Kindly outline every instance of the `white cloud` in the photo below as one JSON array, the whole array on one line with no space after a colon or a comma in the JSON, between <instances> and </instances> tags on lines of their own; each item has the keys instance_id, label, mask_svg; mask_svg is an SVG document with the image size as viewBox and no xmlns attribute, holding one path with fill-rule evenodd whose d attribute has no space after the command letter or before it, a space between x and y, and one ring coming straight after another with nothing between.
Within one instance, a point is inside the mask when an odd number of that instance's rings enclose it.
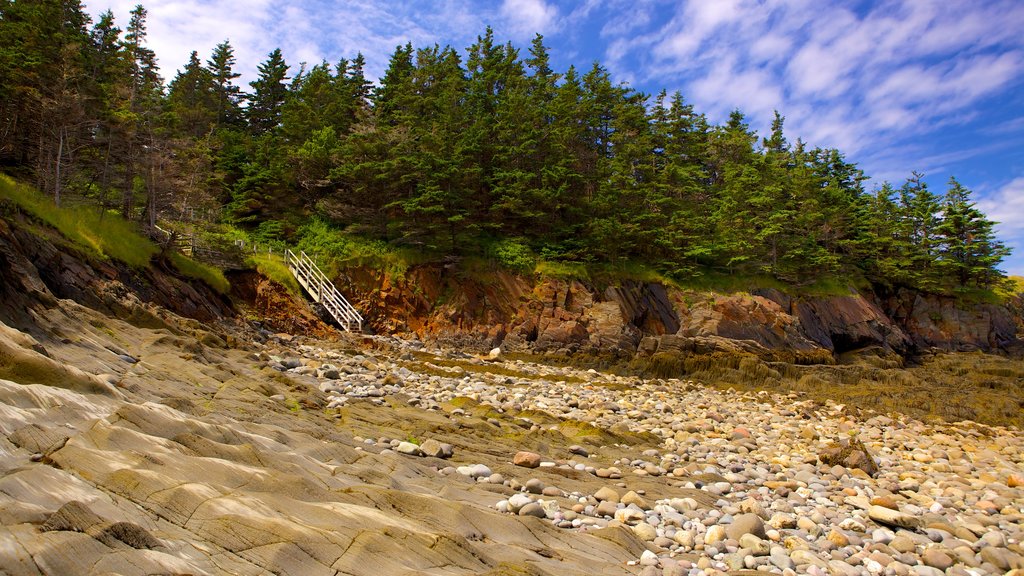
<instances>
[{"instance_id":1,"label":"white cloud","mask_svg":"<svg viewBox=\"0 0 1024 576\"><path fill-rule=\"evenodd\" d=\"M730 109L738 106L760 132L769 125L774 108L787 115L787 131L791 141L801 136L808 144L840 148L855 161L884 157L878 151L895 147L911 152L915 138L925 138L946 126L964 124L977 117L985 100L1023 82L1024 74L1024 4L1013 0L996 0L984 3L953 3L937 0L895 0L857 5L823 1L743 0L712 2L689 0L661 23L617 34L616 28L606 27L613 62L645 81L680 90L714 121L722 121ZM919 158L903 157L904 174L920 166L915 160L927 160L923 147ZM890 173L891 165L866 163L865 170Z\"/></svg>"},{"instance_id":2,"label":"white cloud","mask_svg":"<svg viewBox=\"0 0 1024 576\"><path fill-rule=\"evenodd\" d=\"M361 51L367 59L367 75L372 81L382 75L395 46L411 42L417 47L452 42L456 48L464 48L484 29L488 11L474 8L473 0L437 0L425 10L399 3L358 0L334 1L318 0L284 3L267 0L188 0L144 2L148 10L148 45L156 52L162 75L169 81L186 62L194 49L204 61L216 45L228 38L234 48L243 85L256 77L257 67L273 49L280 47L294 74L302 61L314 66L323 59L334 64ZM86 8L95 18L109 6L122 30L127 24L130 12L139 0L86 0Z\"/></svg>"},{"instance_id":3,"label":"white cloud","mask_svg":"<svg viewBox=\"0 0 1024 576\"><path fill-rule=\"evenodd\" d=\"M557 21L559 14L558 9L542 0L504 0L500 9L500 13L507 21L513 34L519 39L530 39L537 33L543 34L551 31L557 27Z\"/></svg>"},{"instance_id":4,"label":"white cloud","mask_svg":"<svg viewBox=\"0 0 1024 576\"><path fill-rule=\"evenodd\" d=\"M1013 250L1013 254L1004 263L1004 267L1009 274L1016 275L1024 275L1024 177L1017 177L977 202L977 207L983 211L989 218L998 222L995 229L998 237L1009 247Z\"/></svg>"},{"instance_id":5,"label":"white cloud","mask_svg":"<svg viewBox=\"0 0 1024 576\"><path fill-rule=\"evenodd\" d=\"M998 221L997 229L1001 238L1014 240L1020 250L1024 250L1024 177L1017 177L1004 185L994 193L977 202L977 206L992 219Z\"/></svg>"}]
</instances>

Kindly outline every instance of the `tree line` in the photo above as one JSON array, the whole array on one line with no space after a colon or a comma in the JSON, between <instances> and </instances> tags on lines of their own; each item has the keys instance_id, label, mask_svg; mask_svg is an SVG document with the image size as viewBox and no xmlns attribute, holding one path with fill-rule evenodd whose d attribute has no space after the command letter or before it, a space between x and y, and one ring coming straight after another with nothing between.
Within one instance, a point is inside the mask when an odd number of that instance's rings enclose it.
<instances>
[{"instance_id":1,"label":"tree line","mask_svg":"<svg viewBox=\"0 0 1024 576\"><path fill-rule=\"evenodd\" d=\"M351 234L440 255L515 254L575 262L637 261L679 278L713 269L742 274L768 274L795 284L836 275L865 277L877 286L904 286L939 292L992 287L1004 277L997 266L1010 251L994 236L993 223L972 203L971 192L952 177L945 193L934 194L917 172L900 185L864 190L865 174L839 151L787 140L778 112L767 136L759 137L738 109L723 124L713 124L678 93L649 96L615 81L602 65L555 72L540 34L525 51L498 41L489 27L464 53L449 46L397 46L376 86L365 77L363 55L333 63L289 65L278 48L269 54L248 86L239 86L234 48L225 40L204 60L196 52L166 85L146 41L146 9L137 6L123 31L108 10L94 24L77 0L0 0L0 164L31 179L58 203L73 197L152 225L160 218L208 218L241 227L264 239L289 239L312 217Z\"/></svg>"}]
</instances>

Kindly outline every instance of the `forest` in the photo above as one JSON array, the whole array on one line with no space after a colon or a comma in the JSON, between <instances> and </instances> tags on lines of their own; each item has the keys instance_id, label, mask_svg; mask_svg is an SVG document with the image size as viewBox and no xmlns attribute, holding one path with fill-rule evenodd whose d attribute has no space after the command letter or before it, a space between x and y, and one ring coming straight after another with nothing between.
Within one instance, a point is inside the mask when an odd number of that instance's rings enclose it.
<instances>
[{"instance_id":1,"label":"forest","mask_svg":"<svg viewBox=\"0 0 1024 576\"><path fill-rule=\"evenodd\" d=\"M636 263L677 281L708 273L766 275L796 286L827 278L861 280L883 289L906 287L936 293L963 293L994 288L1005 279L998 266L1010 252L993 233L993 222L974 205L971 192L952 177L945 191L931 191L919 173L909 171L906 182L865 190L865 174L840 151L789 140L778 112L768 135L758 136L738 109L723 124L713 124L679 93L646 95L614 80L601 64L555 72L540 34L524 49L496 39L489 27L465 51L449 46L397 46L381 79L368 80L361 53L335 63L289 64L279 48L266 55L253 82L240 86L234 49L226 40L207 55L196 54L166 82L146 41L147 11L140 4L122 30L109 11L93 22L78 0L0 0L0 169L43 190L54 202L98 207L150 228L163 220L227 227L254 240L295 244L326 235L419 254L426 259L485 257L511 268L531 270L536 261L572 263Z\"/></svg>"}]
</instances>

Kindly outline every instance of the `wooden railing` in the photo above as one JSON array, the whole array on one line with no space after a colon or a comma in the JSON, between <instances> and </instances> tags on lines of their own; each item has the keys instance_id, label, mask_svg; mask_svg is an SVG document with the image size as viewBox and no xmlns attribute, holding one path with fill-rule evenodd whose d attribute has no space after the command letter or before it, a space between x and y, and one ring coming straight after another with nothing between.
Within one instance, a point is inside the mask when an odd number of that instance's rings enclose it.
<instances>
[{"instance_id":1,"label":"wooden railing","mask_svg":"<svg viewBox=\"0 0 1024 576\"><path fill-rule=\"evenodd\" d=\"M192 257L195 250L195 245L194 236L190 234L182 234L166 230L154 224L154 229L163 236L164 242L168 243L177 250L190 257Z\"/></svg>"},{"instance_id":2,"label":"wooden railing","mask_svg":"<svg viewBox=\"0 0 1024 576\"><path fill-rule=\"evenodd\" d=\"M285 261L288 267L299 283L315 301L321 304L332 316L345 331L362 331L363 318L335 287L329 279L319 268L311 258L301 251L297 254L286 248L285 253Z\"/></svg>"}]
</instances>

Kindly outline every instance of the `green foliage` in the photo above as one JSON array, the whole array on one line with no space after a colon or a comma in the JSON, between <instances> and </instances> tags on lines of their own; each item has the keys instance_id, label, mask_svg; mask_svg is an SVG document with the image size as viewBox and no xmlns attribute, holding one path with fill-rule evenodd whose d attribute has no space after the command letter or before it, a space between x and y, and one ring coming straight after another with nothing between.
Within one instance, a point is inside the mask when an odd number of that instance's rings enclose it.
<instances>
[{"instance_id":1,"label":"green foliage","mask_svg":"<svg viewBox=\"0 0 1024 576\"><path fill-rule=\"evenodd\" d=\"M226 278L222 270L204 263L196 261L178 252L170 252L169 257L170 261L180 273L187 277L202 281L219 293L225 295L229 293L231 288L230 283Z\"/></svg>"},{"instance_id":2,"label":"green foliage","mask_svg":"<svg viewBox=\"0 0 1024 576\"><path fill-rule=\"evenodd\" d=\"M264 254L254 254L246 258L247 264L253 267L262 275L286 287L294 296L301 297L302 293L297 281L281 257L274 254Z\"/></svg>"},{"instance_id":3,"label":"green foliage","mask_svg":"<svg viewBox=\"0 0 1024 576\"><path fill-rule=\"evenodd\" d=\"M487 254L503 267L513 270L520 271L532 271L537 263L537 259L526 243L520 239L513 239L509 238L500 240L488 246L486 250Z\"/></svg>"},{"instance_id":4,"label":"green foliage","mask_svg":"<svg viewBox=\"0 0 1024 576\"><path fill-rule=\"evenodd\" d=\"M138 233L134 225L114 214L104 213L96 209L85 207L70 209L57 207L51 200L30 187L17 183L6 175L0 174L0 196L40 221L54 228L75 246L99 257L117 260L136 268L142 268L148 265L152 257L158 252L158 248L150 241Z\"/></svg>"},{"instance_id":5,"label":"green foliage","mask_svg":"<svg viewBox=\"0 0 1024 576\"><path fill-rule=\"evenodd\" d=\"M296 233L297 240L296 247L322 262L334 267L352 264L374 266L396 277L404 277L409 267L429 260L431 255L412 250L396 248L380 240L371 240L348 234L341 230L332 226L322 218L314 218L298 229Z\"/></svg>"},{"instance_id":6,"label":"green foliage","mask_svg":"<svg viewBox=\"0 0 1024 576\"><path fill-rule=\"evenodd\" d=\"M599 62L584 70L554 71L542 36L534 37L526 55L488 28L465 51L449 46L398 46L375 89L365 76L363 55L290 70L280 49L268 53L246 95L236 86L235 51L227 41L218 44L204 62L196 52L164 91L153 51L146 46L146 10L137 6L122 33L108 11L92 26L79 1L0 2L0 161L29 176L58 204L72 196L139 221L221 219L264 244L298 243L334 263L363 262L403 275L411 262L454 257L564 277L669 279L682 285L717 285L725 289L789 285L803 291L842 292L849 278L887 290L906 287L976 299L1001 284L999 265L1010 251L995 237L992 223L971 203L970 192L953 179L945 196L934 195L917 172L898 188L887 184L869 194L863 188L864 174L838 150L809 147L786 138L783 115L776 113L769 134L760 139L739 109L720 125L713 125L678 93L651 98L615 80Z\"/></svg>"},{"instance_id":7,"label":"green foliage","mask_svg":"<svg viewBox=\"0 0 1024 576\"><path fill-rule=\"evenodd\" d=\"M583 263L575 262L539 260L534 269L534 273L543 278L570 279L587 279L589 276L588 267Z\"/></svg>"},{"instance_id":8,"label":"green foliage","mask_svg":"<svg viewBox=\"0 0 1024 576\"><path fill-rule=\"evenodd\" d=\"M996 292L999 296L1004 297L1016 296L1024 294L1024 277L1020 276L1008 276L1005 282L1004 282L997 287Z\"/></svg>"}]
</instances>

